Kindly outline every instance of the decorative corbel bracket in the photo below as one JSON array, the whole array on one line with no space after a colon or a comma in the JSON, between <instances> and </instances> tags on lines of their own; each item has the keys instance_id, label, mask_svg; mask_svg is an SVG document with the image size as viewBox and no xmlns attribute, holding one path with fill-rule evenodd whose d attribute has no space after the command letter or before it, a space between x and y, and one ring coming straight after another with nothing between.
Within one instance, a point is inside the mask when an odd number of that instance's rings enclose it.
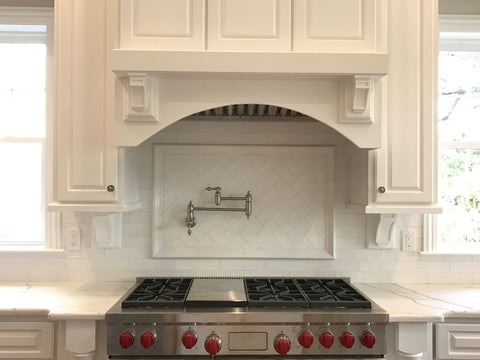
<instances>
[{"instance_id":1,"label":"decorative corbel bracket","mask_svg":"<svg viewBox=\"0 0 480 360\"><path fill-rule=\"evenodd\" d=\"M339 120L340 123L356 123L369 124L374 122L373 115L374 86L376 77L365 75L354 75L350 77L340 80L340 103L339 109L340 113Z\"/></svg>"},{"instance_id":2,"label":"decorative corbel bracket","mask_svg":"<svg viewBox=\"0 0 480 360\"><path fill-rule=\"evenodd\" d=\"M145 73L128 73L124 80L126 90L125 93L126 98L124 102L125 106L124 117L125 121L138 122L158 122L158 101L157 97L158 89L158 80Z\"/></svg>"}]
</instances>

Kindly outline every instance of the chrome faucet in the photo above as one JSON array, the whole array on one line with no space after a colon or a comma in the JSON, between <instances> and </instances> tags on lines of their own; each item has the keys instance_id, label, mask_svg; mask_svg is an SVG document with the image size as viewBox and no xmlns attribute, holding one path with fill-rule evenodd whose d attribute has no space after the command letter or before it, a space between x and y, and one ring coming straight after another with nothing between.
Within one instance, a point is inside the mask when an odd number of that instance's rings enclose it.
<instances>
[{"instance_id":1,"label":"chrome faucet","mask_svg":"<svg viewBox=\"0 0 480 360\"><path fill-rule=\"evenodd\" d=\"M201 211L217 211L244 212L248 220L252 212L252 207L253 199L251 194L248 190L247 193L244 197L225 197L221 195L221 187L217 186L218 187L207 187L206 190L209 191L215 191L214 198L214 202L216 206L220 206L223 199L224 200L238 200L245 201L245 206L242 208L231 208L209 207L195 207L191 200L187 206L187 216L185 220L186 225L188 229L187 231L188 235L191 235L192 231L191 229L196 225L196 219L194 215L194 210Z\"/></svg>"}]
</instances>

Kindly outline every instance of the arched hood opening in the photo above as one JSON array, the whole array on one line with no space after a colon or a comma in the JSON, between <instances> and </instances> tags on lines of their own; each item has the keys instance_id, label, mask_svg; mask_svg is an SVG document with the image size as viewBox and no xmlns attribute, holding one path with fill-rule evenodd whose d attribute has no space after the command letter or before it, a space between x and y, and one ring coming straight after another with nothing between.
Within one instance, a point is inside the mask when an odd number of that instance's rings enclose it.
<instances>
[{"instance_id":1,"label":"arched hood opening","mask_svg":"<svg viewBox=\"0 0 480 360\"><path fill-rule=\"evenodd\" d=\"M381 147L382 129L381 125L382 109L379 99L381 93L377 87L381 87L381 81L369 83L370 88L367 93L362 93L360 80L337 77L314 79L269 78L253 79L225 78L208 79L196 78L161 78L144 74L132 75L121 80L128 96L124 100L123 112L115 124L115 143L120 146L136 146L176 121L192 116L253 117L296 117L301 116L316 120L335 130L360 148L371 149Z\"/></svg>"}]
</instances>

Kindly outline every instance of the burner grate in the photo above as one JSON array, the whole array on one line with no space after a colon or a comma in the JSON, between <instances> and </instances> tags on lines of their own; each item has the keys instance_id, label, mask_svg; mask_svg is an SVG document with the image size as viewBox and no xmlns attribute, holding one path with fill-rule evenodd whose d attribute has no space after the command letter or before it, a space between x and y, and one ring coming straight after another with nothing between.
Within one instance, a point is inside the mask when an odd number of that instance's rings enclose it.
<instances>
[{"instance_id":1,"label":"burner grate","mask_svg":"<svg viewBox=\"0 0 480 360\"><path fill-rule=\"evenodd\" d=\"M246 278L244 281L248 305L250 307L309 307L308 301L295 283L293 279L279 278Z\"/></svg>"},{"instance_id":2,"label":"burner grate","mask_svg":"<svg viewBox=\"0 0 480 360\"><path fill-rule=\"evenodd\" d=\"M295 279L301 289L305 294L312 308L371 308L371 303L342 279L304 278L306 279Z\"/></svg>"},{"instance_id":3,"label":"burner grate","mask_svg":"<svg viewBox=\"0 0 480 360\"><path fill-rule=\"evenodd\" d=\"M193 280L192 278L149 278L143 280L127 297L122 303L122 308L151 308L174 307L182 308L185 304L185 301Z\"/></svg>"}]
</instances>

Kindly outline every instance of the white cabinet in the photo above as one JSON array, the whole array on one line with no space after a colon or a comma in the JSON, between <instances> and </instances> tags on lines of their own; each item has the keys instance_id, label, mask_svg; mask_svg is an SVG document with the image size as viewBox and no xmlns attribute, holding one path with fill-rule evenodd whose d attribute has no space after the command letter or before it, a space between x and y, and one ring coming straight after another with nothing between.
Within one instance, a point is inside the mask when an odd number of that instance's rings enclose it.
<instances>
[{"instance_id":1,"label":"white cabinet","mask_svg":"<svg viewBox=\"0 0 480 360\"><path fill-rule=\"evenodd\" d=\"M149 49L154 48L158 49L179 50L204 50L205 0L121 0L121 47L126 48Z\"/></svg>"},{"instance_id":2,"label":"white cabinet","mask_svg":"<svg viewBox=\"0 0 480 360\"><path fill-rule=\"evenodd\" d=\"M121 211L126 209L126 203L133 200L135 193L130 199L126 189L128 185L123 173L123 167L127 165L123 151L119 151L113 143L114 91L115 77L110 70L110 51L114 46L115 36L115 15L114 2L93 0L65 0L57 3L55 9L55 133L54 152L56 157L54 162L53 201L49 206L50 210L95 211Z\"/></svg>"},{"instance_id":3,"label":"white cabinet","mask_svg":"<svg viewBox=\"0 0 480 360\"><path fill-rule=\"evenodd\" d=\"M2 322L0 324L0 359L53 359L54 353L54 327L52 322Z\"/></svg>"},{"instance_id":4,"label":"white cabinet","mask_svg":"<svg viewBox=\"0 0 480 360\"><path fill-rule=\"evenodd\" d=\"M387 12L386 1L378 0L293 0L293 51L320 52L372 52L384 50L386 30L386 16Z\"/></svg>"},{"instance_id":5,"label":"white cabinet","mask_svg":"<svg viewBox=\"0 0 480 360\"><path fill-rule=\"evenodd\" d=\"M445 323L436 325L436 337L435 341L436 345L436 354L438 360L444 360L456 359L461 360L480 359L480 324L461 324Z\"/></svg>"},{"instance_id":6,"label":"white cabinet","mask_svg":"<svg viewBox=\"0 0 480 360\"><path fill-rule=\"evenodd\" d=\"M385 51L387 14L386 0L121 0L121 49L189 50L194 51L202 50L221 51L282 51L340 53L347 52L368 53Z\"/></svg>"},{"instance_id":7,"label":"white cabinet","mask_svg":"<svg viewBox=\"0 0 480 360\"><path fill-rule=\"evenodd\" d=\"M291 25L290 0L208 0L207 50L247 51L289 51L291 39Z\"/></svg>"},{"instance_id":8,"label":"white cabinet","mask_svg":"<svg viewBox=\"0 0 480 360\"><path fill-rule=\"evenodd\" d=\"M382 128L383 145L380 149L371 151L369 159L370 167L368 188L367 213L430 213L441 212L436 202L436 179L437 169L436 136L437 36L437 13L436 0L409 0L401 1L391 0L389 5L392 16L390 16L388 41L389 69L388 75L382 81L387 88L385 121ZM365 190L360 184L353 182L351 188L353 203L361 197L356 192ZM354 155L352 163L357 167L355 160L359 155Z\"/></svg>"}]
</instances>

